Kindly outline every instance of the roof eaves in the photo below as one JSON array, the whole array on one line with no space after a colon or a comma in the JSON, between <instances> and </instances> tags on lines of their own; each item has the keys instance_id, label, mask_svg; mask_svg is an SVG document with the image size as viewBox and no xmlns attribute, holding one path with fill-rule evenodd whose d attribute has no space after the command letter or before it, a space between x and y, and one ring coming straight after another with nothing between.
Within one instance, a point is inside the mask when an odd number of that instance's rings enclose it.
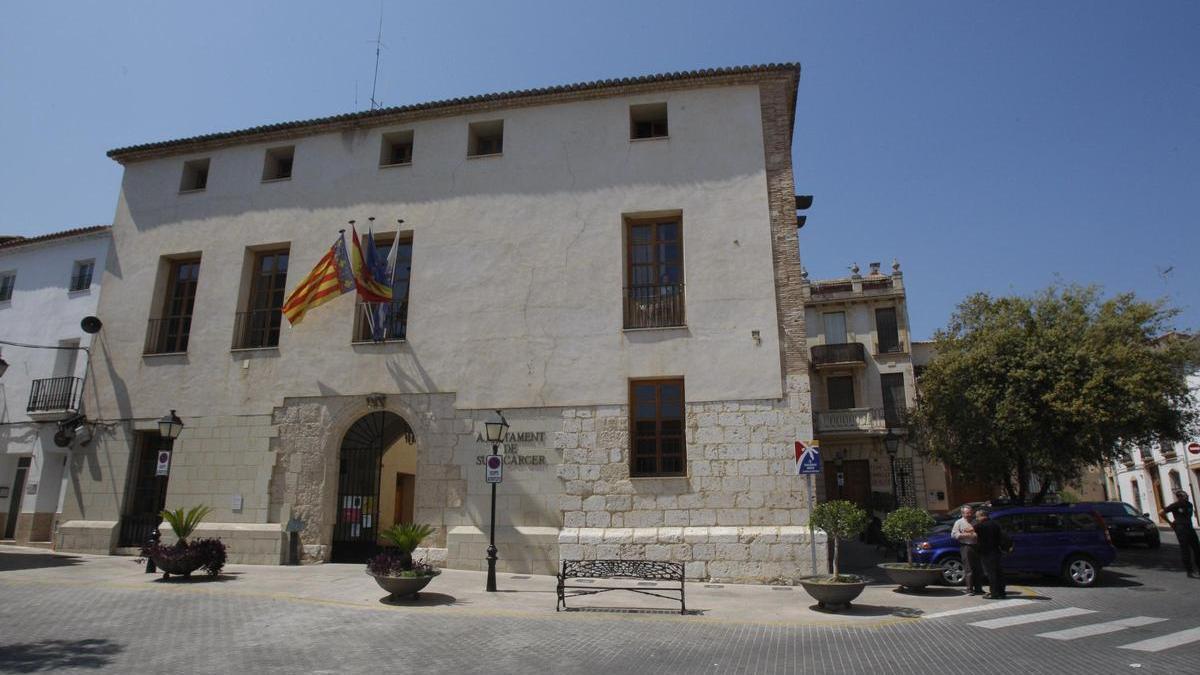
<instances>
[{"instance_id":1,"label":"roof eaves","mask_svg":"<svg viewBox=\"0 0 1200 675\"><path fill-rule=\"evenodd\" d=\"M29 237L15 236L5 239L0 238L0 252L5 252L28 246L57 240L88 236L110 232L111 226L107 225L95 225L76 228Z\"/></svg>"},{"instance_id":2,"label":"roof eaves","mask_svg":"<svg viewBox=\"0 0 1200 675\"><path fill-rule=\"evenodd\" d=\"M281 137L323 132L352 127L384 125L399 117L422 113L451 112L457 109L492 103L530 104L541 98L581 95L625 87L648 87L658 84L673 84L690 81L716 83L741 77L777 74L790 75L792 80L790 126L794 128L795 106L800 70L799 63L768 64L707 69L648 75L477 95L294 121L263 125L236 130L116 148L107 152L108 157L121 163L171 154L178 154L236 142L266 141Z\"/></svg>"}]
</instances>

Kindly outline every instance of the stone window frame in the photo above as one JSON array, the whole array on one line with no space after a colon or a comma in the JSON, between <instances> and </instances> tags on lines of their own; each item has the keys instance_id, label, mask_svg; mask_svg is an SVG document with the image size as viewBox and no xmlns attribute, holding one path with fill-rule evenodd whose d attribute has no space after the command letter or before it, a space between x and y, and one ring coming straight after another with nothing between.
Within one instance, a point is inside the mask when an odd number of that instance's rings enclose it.
<instances>
[{"instance_id":1,"label":"stone window frame","mask_svg":"<svg viewBox=\"0 0 1200 675\"><path fill-rule=\"evenodd\" d=\"M686 393L684 377L666 377L664 378L629 379L629 469L631 478L686 477L688 468L686 433ZM638 386L655 385L655 434L655 471L638 471L637 466L638 417L636 391ZM679 389L679 430L677 434L663 434L662 423L665 419L662 415L662 389L663 385L677 385ZM680 445L680 462L678 471L662 471L663 460L662 443L664 438L669 439L677 438Z\"/></svg>"}]
</instances>

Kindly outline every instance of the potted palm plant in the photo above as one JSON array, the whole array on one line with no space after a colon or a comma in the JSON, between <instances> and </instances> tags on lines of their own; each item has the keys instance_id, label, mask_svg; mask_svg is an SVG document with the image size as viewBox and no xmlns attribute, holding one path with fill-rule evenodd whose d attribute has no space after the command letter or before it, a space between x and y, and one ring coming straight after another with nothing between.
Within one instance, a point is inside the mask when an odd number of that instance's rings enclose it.
<instances>
[{"instance_id":1,"label":"potted palm plant","mask_svg":"<svg viewBox=\"0 0 1200 675\"><path fill-rule=\"evenodd\" d=\"M911 590L920 590L942 579L943 569L939 566L913 563L913 541L927 534L935 525L935 521L926 511L913 507L901 507L888 514L882 525L882 532L888 539L904 545L907 553L907 562L883 563L879 565L888 575L891 580L903 588Z\"/></svg>"},{"instance_id":2,"label":"potted palm plant","mask_svg":"<svg viewBox=\"0 0 1200 675\"><path fill-rule=\"evenodd\" d=\"M424 539L433 533L435 529L425 524L404 523L395 525L381 532L380 537L391 546L370 559L367 564L367 573L374 578L378 585L394 597L410 596L414 598L435 577L441 573L437 568L422 562L414 562L412 554Z\"/></svg>"},{"instance_id":3,"label":"potted palm plant","mask_svg":"<svg viewBox=\"0 0 1200 675\"><path fill-rule=\"evenodd\" d=\"M837 611L851 607L850 603L862 593L867 581L858 575L842 575L839 570L839 540L857 537L865 528L868 521L867 512L851 502L840 499L819 504L815 506L810 516L810 524L826 533L833 548L832 565L832 575L815 575L800 579L800 583L810 595L817 600L818 607L832 611Z\"/></svg>"},{"instance_id":4,"label":"potted palm plant","mask_svg":"<svg viewBox=\"0 0 1200 675\"><path fill-rule=\"evenodd\" d=\"M190 540L191 535L212 509L201 504L186 511L181 507L173 511L163 510L160 515L171 528L177 540L174 544L166 545L156 541L143 546L140 554L144 557L150 557L166 579L172 574L188 577L195 571L203 568L209 576L217 576L225 564L226 558L226 548L220 540L215 538Z\"/></svg>"}]
</instances>

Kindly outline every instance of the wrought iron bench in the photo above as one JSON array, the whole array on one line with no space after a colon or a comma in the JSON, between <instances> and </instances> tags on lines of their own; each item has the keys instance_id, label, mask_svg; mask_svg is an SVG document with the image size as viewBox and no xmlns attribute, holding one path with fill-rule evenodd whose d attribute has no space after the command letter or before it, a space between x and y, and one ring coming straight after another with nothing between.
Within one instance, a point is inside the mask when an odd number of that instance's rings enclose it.
<instances>
[{"instance_id":1,"label":"wrought iron bench","mask_svg":"<svg viewBox=\"0 0 1200 675\"><path fill-rule=\"evenodd\" d=\"M556 611L567 609L566 598L583 595L590 595L613 590L624 590L674 600L674 596L665 593L677 593L681 607L680 614L686 614L684 591L685 576L683 562L627 560L564 560L557 581L557 592L558 600ZM653 590L630 586L597 586L593 584L568 584L571 579L631 579L650 582L678 582L678 588L654 586Z\"/></svg>"}]
</instances>

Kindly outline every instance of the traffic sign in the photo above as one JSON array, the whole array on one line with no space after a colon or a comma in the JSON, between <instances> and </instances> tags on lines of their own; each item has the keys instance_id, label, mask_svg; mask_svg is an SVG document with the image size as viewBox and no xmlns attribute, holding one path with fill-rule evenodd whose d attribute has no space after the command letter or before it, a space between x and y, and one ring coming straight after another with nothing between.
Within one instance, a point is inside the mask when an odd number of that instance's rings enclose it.
<instances>
[{"instance_id":1,"label":"traffic sign","mask_svg":"<svg viewBox=\"0 0 1200 675\"><path fill-rule=\"evenodd\" d=\"M818 442L814 440L806 444L800 441L795 441L795 450L797 473L799 475L812 475L821 473L822 469L822 465Z\"/></svg>"},{"instance_id":2,"label":"traffic sign","mask_svg":"<svg viewBox=\"0 0 1200 675\"><path fill-rule=\"evenodd\" d=\"M1190 454L1200 454L1200 442L1192 442L1187 445L1187 449Z\"/></svg>"},{"instance_id":3,"label":"traffic sign","mask_svg":"<svg viewBox=\"0 0 1200 675\"><path fill-rule=\"evenodd\" d=\"M157 456L156 475L158 477L168 476L170 467L171 457L171 452L164 450L159 452Z\"/></svg>"},{"instance_id":4,"label":"traffic sign","mask_svg":"<svg viewBox=\"0 0 1200 675\"><path fill-rule=\"evenodd\" d=\"M485 481L488 483L502 483L502 471L503 463L500 455L488 455L485 460Z\"/></svg>"}]
</instances>

